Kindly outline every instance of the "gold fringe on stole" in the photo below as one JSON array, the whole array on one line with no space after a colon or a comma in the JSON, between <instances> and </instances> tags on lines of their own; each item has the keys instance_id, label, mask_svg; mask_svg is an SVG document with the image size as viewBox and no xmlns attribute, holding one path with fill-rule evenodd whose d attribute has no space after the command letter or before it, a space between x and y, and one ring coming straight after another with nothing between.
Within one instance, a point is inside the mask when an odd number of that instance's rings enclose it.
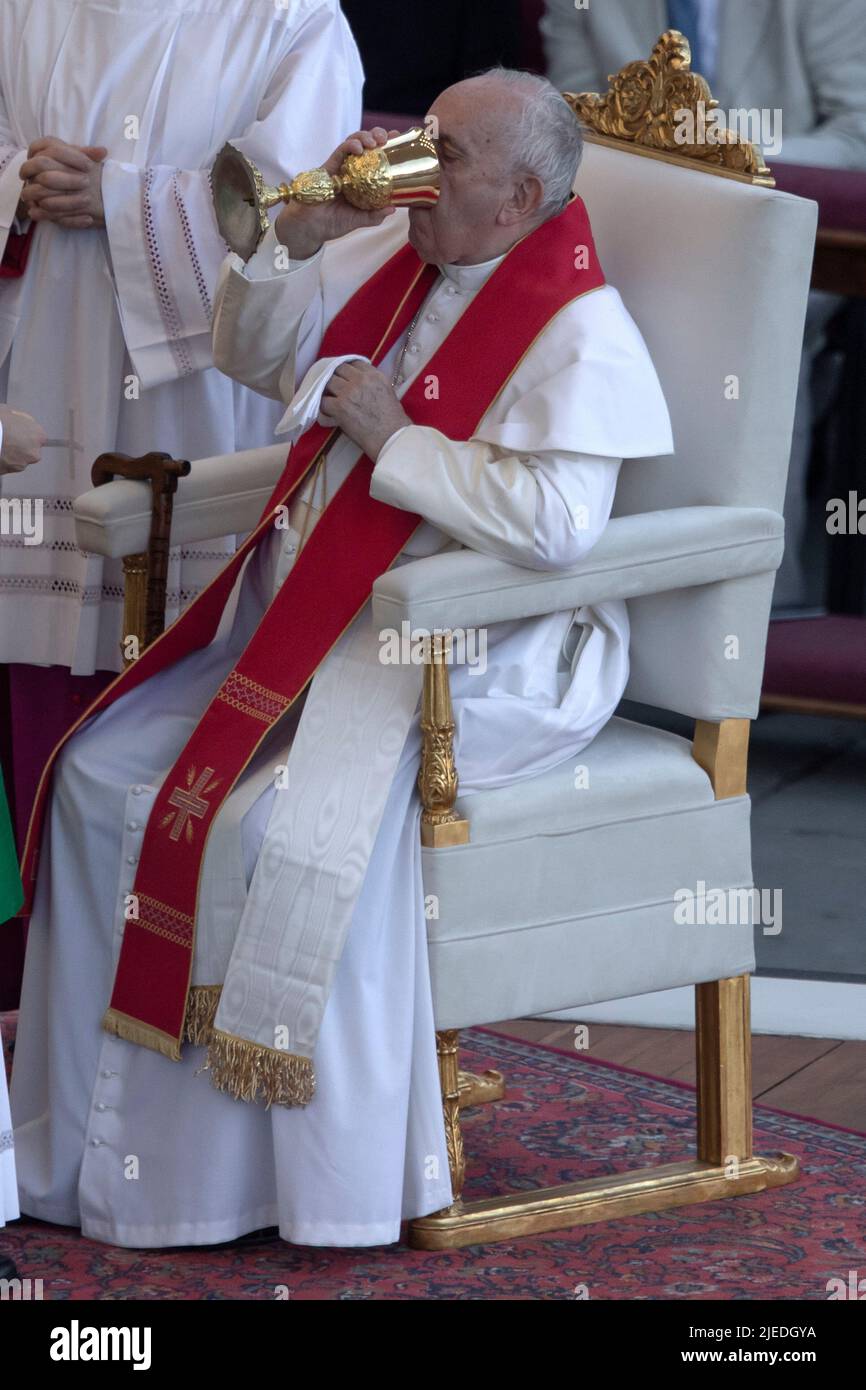
<instances>
[{"instance_id":1,"label":"gold fringe on stole","mask_svg":"<svg viewBox=\"0 0 866 1390\"><path fill-rule=\"evenodd\" d=\"M188 998L183 1038L194 1045L208 1047L207 1063L200 1070L208 1071L213 1086L237 1099L251 1103L261 1100L267 1105L304 1106L313 1098L316 1083L311 1059L275 1049L228 1034L213 1027L223 986L192 986ZM153 1050L175 1061L181 1061L180 1045L175 1038L152 1026L109 1007L101 1021L104 1030L127 1041Z\"/></svg>"},{"instance_id":2,"label":"gold fringe on stole","mask_svg":"<svg viewBox=\"0 0 866 1390\"><path fill-rule=\"evenodd\" d=\"M311 1100L315 1091L315 1077L311 1059L295 1054L284 1052L231 1035L213 1028L208 1046L208 1069L212 1083L217 1089L246 1102L264 1101L266 1105L303 1106Z\"/></svg>"},{"instance_id":3,"label":"gold fringe on stole","mask_svg":"<svg viewBox=\"0 0 866 1390\"><path fill-rule=\"evenodd\" d=\"M157 1052L174 1061L181 1061L181 1050L177 1039L152 1026L112 1008L108 1008L101 1021L103 1030L122 1039Z\"/></svg>"},{"instance_id":4,"label":"gold fringe on stole","mask_svg":"<svg viewBox=\"0 0 866 1390\"><path fill-rule=\"evenodd\" d=\"M206 1046L210 1043L211 1034L222 991L222 985L203 986L191 986L187 1002L184 1025L184 1039L196 1046Z\"/></svg>"}]
</instances>

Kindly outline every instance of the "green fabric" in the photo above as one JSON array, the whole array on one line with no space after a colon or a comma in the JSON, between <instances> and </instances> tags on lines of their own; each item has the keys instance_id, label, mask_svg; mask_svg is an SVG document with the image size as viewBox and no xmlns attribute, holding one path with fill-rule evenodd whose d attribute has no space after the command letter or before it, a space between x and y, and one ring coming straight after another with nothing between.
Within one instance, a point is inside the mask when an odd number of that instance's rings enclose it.
<instances>
[{"instance_id":1,"label":"green fabric","mask_svg":"<svg viewBox=\"0 0 866 1390\"><path fill-rule=\"evenodd\" d=\"M13 833L1 773L0 776L0 924L17 914L23 902L23 893Z\"/></svg>"}]
</instances>

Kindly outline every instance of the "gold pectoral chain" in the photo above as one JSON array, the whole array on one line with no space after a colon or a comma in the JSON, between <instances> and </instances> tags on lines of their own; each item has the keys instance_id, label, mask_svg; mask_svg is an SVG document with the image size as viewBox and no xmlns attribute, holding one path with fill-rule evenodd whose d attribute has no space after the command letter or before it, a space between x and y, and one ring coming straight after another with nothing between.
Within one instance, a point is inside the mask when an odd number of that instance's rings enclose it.
<instances>
[{"instance_id":1,"label":"gold pectoral chain","mask_svg":"<svg viewBox=\"0 0 866 1390\"><path fill-rule=\"evenodd\" d=\"M416 312L408 328L400 354L390 383L394 389L403 383L404 378L402 374L406 356L415 330L425 307L430 301L434 292L440 284L442 277L440 272L439 278L433 285L422 303Z\"/></svg>"},{"instance_id":2,"label":"gold pectoral chain","mask_svg":"<svg viewBox=\"0 0 866 1390\"><path fill-rule=\"evenodd\" d=\"M328 501L327 468L328 450L319 456L314 469L309 499L305 504L306 509L299 538L298 554L307 540L311 510L324 511ZM408 328L396 367L391 380L391 385L395 388L403 383L402 369L412 338L424 308L430 297L429 294L416 312ZM320 477L322 485L322 497L321 508L314 507Z\"/></svg>"}]
</instances>

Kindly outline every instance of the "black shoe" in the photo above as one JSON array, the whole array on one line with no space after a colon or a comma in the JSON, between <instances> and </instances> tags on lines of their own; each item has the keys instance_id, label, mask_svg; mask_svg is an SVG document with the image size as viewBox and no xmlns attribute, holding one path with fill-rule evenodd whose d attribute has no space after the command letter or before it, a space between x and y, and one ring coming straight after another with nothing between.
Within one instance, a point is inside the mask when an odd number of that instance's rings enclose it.
<instances>
[{"instance_id":1,"label":"black shoe","mask_svg":"<svg viewBox=\"0 0 866 1390\"><path fill-rule=\"evenodd\" d=\"M13 1279L17 1277L17 1267L12 1259L4 1255L0 1255L0 1279Z\"/></svg>"}]
</instances>

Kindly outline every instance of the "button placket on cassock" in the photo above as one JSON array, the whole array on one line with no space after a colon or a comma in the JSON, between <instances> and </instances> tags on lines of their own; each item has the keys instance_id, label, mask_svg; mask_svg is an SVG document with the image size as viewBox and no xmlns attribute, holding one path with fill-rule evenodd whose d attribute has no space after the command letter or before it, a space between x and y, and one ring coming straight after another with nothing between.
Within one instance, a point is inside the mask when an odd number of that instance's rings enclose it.
<instances>
[{"instance_id":1,"label":"button placket on cassock","mask_svg":"<svg viewBox=\"0 0 866 1390\"><path fill-rule=\"evenodd\" d=\"M438 348L465 308L466 294L444 277L434 285L420 313L403 358L400 373L395 383L398 395L402 396ZM347 447L355 449L347 440L338 440L329 457L333 477L329 476L328 491L329 497L350 469ZM297 550L298 534L290 529L281 548L282 553L276 576L277 587L283 582L292 566ZM389 380L403 352L403 346L409 335L408 331L392 348L380 364L380 369ZM310 480L299 494L305 502L315 501L314 492L321 486ZM428 324L438 326L429 330Z\"/></svg>"},{"instance_id":2,"label":"button placket on cassock","mask_svg":"<svg viewBox=\"0 0 866 1390\"><path fill-rule=\"evenodd\" d=\"M117 1182L124 1178L124 1163L135 1148L133 1138L126 1133L125 1111L126 1087L131 1044L104 1032L100 1049L79 1177L79 1201L82 1207L105 1209L106 1200ZM124 809L124 827L113 935L113 966L117 962L123 937L127 901L133 890L135 875L147 822L157 794L157 788L135 784L129 788Z\"/></svg>"}]
</instances>

